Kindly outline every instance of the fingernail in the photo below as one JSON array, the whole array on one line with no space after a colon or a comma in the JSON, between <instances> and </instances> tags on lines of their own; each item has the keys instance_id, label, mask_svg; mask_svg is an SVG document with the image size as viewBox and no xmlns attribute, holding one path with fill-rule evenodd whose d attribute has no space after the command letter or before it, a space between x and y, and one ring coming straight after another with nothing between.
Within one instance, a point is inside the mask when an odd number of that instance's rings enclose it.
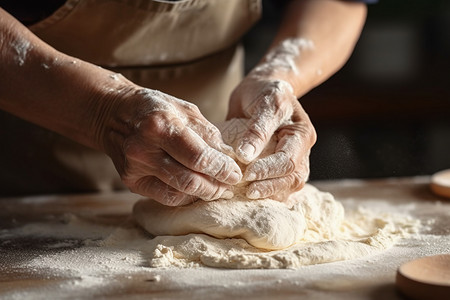
<instances>
[{"instance_id":1,"label":"fingernail","mask_svg":"<svg viewBox=\"0 0 450 300\"><path fill-rule=\"evenodd\" d=\"M246 181L252 181L256 180L257 176L256 177L256 173L252 172L248 172L250 173L246 173L245 178Z\"/></svg>"},{"instance_id":2,"label":"fingernail","mask_svg":"<svg viewBox=\"0 0 450 300\"><path fill-rule=\"evenodd\" d=\"M250 199L257 199L261 198L261 194L260 191L256 190L252 189L254 190L248 190L246 194L246 196Z\"/></svg>"},{"instance_id":3,"label":"fingernail","mask_svg":"<svg viewBox=\"0 0 450 300\"><path fill-rule=\"evenodd\" d=\"M242 174L239 172L233 171L229 176L227 179L227 181L228 183L233 185L236 184L241 181L242 177Z\"/></svg>"},{"instance_id":4,"label":"fingernail","mask_svg":"<svg viewBox=\"0 0 450 300\"><path fill-rule=\"evenodd\" d=\"M254 146L251 144L247 144L249 143L242 145L239 149L240 153L243 157L245 159L249 162L253 159L253 155L254 155L256 150Z\"/></svg>"},{"instance_id":5,"label":"fingernail","mask_svg":"<svg viewBox=\"0 0 450 300\"><path fill-rule=\"evenodd\" d=\"M234 193L230 190L225 190L223 194L222 194L220 198L223 199L230 199L234 197Z\"/></svg>"}]
</instances>

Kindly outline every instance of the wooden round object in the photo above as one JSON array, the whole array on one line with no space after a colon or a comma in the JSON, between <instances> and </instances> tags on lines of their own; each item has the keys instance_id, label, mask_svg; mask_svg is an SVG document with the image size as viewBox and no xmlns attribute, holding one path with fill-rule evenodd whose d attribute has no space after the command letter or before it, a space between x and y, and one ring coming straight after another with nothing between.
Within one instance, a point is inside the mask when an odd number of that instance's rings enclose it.
<instances>
[{"instance_id":1,"label":"wooden round object","mask_svg":"<svg viewBox=\"0 0 450 300\"><path fill-rule=\"evenodd\" d=\"M450 254L443 254L441 255L425 257L408 262L404 264L398 269L396 279L396 285L399 291L410 299L420 300L445 299L450 299Z\"/></svg>"},{"instance_id":2,"label":"wooden round object","mask_svg":"<svg viewBox=\"0 0 450 300\"><path fill-rule=\"evenodd\" d=\"M431 178L431 180L430 187L433 193L440 196L445 197L450 199L450 169L446 170L444 170L434 174Z\"/></svg>"}]
</instances>

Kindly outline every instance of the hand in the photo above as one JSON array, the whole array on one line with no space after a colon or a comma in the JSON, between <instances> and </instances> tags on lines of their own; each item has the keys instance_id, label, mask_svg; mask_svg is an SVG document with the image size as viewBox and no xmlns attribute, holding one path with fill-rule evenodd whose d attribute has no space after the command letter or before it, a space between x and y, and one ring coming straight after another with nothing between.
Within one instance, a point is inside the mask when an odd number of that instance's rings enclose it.
<instances>
[{"instance_id":1,"label":"hand","mask_svg":"<svg viewBox=\"0 0 450 300\"><path fill-rule=\"evenodd\" d=\"M313 125L297 99L290 84L285 81L268 79L249 76L235 90L231 96L230 109L227 119L239 117L249 118L248 128L237 145L236 156L242 162L248 165L244 173L244 180L250 181L246 194L248 198L253 199L270 197L277 200L287 199L287 195L302 188L307 180L309 173L309 153L316 140L316 135ZM255 160L266 146L275 133L278 141L274 153L266 157Z\"/></svg>"},{"instance_id":2,"label":"hand","mask_svg":"<svg viewBox=\"0 0 450 300\"><path fill-rule=\"evenodd\" d=\"M171 206L183 205L194 201L199 198L206 200L214 200L220 198L231 198L233 194L229 185L233 185L241 180L242 174L236 162L224 153L232 151L229 146L223 143L219 130L204 118L196 106L155 90L136 88L131 91L115 95L109 110L108 123L103 131L104 145L105 152L111 157L124 183L134 192L151 198L163 204Z\"/></svg>"}]
</instances>

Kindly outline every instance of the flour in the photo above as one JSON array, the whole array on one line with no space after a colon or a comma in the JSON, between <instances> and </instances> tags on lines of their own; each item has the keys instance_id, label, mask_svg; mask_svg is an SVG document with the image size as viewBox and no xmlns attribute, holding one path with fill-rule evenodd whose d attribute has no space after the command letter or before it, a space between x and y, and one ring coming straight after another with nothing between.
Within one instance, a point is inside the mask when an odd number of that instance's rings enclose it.
<instances>
[{"instance_id":1,"label":"flour","mask_svg":"<svg viewBox=\"0 0 450 300\"><path fill-rule=\"evenodd\" d=\"M208 218L201 219L202 212L176 213L170 216L157 210L154 215L149 214L146 225L153 224L166 219L163 223L153 227L153 232L160 230L171 230L175 234L183 234L188 231L203 232L208 234L188 234L176 236L158 236L150 240L141 240L140 248L149 254L149 264L153 267L166 267L175 266L179 267L206 266L226 268L297 268L303 266L357 258L377 253L392 246L400 239L417 232L421 222L405 216L374 213L361 209L350 212L345 219L339 203L330 198L331 203L323 202L319 206L314 200L320 199L322 193L309 186L305 192L316 197L305 196L306 202L299 203L291 218L298 213L295 223L283 214L279 215L280 227L274 222L267 222L268 218L277 217L278 206L273 206L271 215L263 216L269 211L263 208L260 215L250 215L246 221L245 215L248 211L243 209L241 216L238 209L231 209L236 216L229 216L229 211L222 213L223 219L214 214ZM109 238L106 243L110 245L121 245L120 238ZM218 204L216 208L220 207L225 211L227 206ZM226 223L226 217L236 217ZM148 221L159 214L156 221ZM234 207L233 201L229 201L228 206ZM215 217L218 224L211 223ZM141 218L150 211L144 211ZM286 208L283 213L291 211ZM234 238L224 238L228 236L234 236ZM239 204L235 208L242 208ZM299 227L285 227L293 225ZM124 243L129 244L128 240Z\"/></svg>"},{"instance_id":2,"label":"flour","mask_svg":"<svg viewBox=\"0 0 450 300\"><path fill-rule=\"evenodd\" d=\"M296 61L300 59L301 54L305 51L310 51L314 50L314 44L311 40L303 38L292 38L285 40L279 45L273 49L268 53L264 59L264 62L257 67L251 72L254 74L266 75L269 74L275 70L283 70L292 72L294 75L298 75L300 72L298 69Z\"/></svg>"},{"instance_id":3,"label":"flour","mask_svg":"<svg viewBox=\"0 0 450 300\"><path fill-rule=\"evenodd\" d=\"M150 233L156 237L148 241L145 250L149 255L150 265L154 267L187 267L204 265L213 267L230 268L297 268L301 266L356 258L375 253L390 247L399 239L417 230L419 223L411 219L394 217L389 215L374 215L362 210L350 213L345 219L343 206L330 194L321 192L309 184L300 191L289 195L283 203L271 199L251 200L246 197L247 182L243 181L235 187L233 200L222 199L210 202L200 201L183 207L167 207L149 199L139 201L135 206L133 211L136 221ZM246 124L244 119L234 119L219 126L223 133L224 141L234 147L244 131L242 127ZM258 158L262 161L261 169L264 169L264 158L273 154L277 141L275 136ZM240 164L244 172L247 166ZM115 243L121 239L114 238Z\"/></svg>"},{"instance_id":4,"label":"flour","mask_svg":"<svg viewBox=\"0 0 450 300\"><path fill-rule=\"evenodd\" d=\"M119 79L120 76L121 78L121 74L117 73L113 73L115 74L110 74L109 77L110 78L115 81L118 81Z\"/></svg>"},{"instance_id":5,"label":"flour","mask_svg":"<svg viewBox=\"0 0 450 300\"><path fill-rule=\"evenodd\" d=\"M33 47L29 41L21 38L20 39L12 40L14 41L10 42L10 46L11 46L16 55L15 55L14 59L17 63L19 66L23 66L26 60L28 52L33 48Z\"/></svg>"},{"instance_id":6,"label":"flour","mask_svg":"<svg viewBox=\"0 0 450 300\"><path fill-rule=\"evenodd\" d=\"M344 207L346 223L354 222L362 226L361 232L381 224L375 219L386 220L404 231L405 238L401 238L402 233L394 233L395 245L390 249L354 259L300 267L294 270L276 269L268 271L263 269L227 270L205 267L201 260L189 262L178 255L174 248L161 246L162 236L156 239L163 256L170 259L169 250L176 255L170 263L155 259L151 237L142 230L131 224L122 224L131 209L131 203L137 198L133 195L122 195L95 196L101 198L103 205L89 203L88 210L81 210L75 200L51 196L32 197L18 200L18 204L27 211L34 211L38 207L43 208L40 221L35 220L26 227L18 218L15 228L0 228L0 278L6 280L6 284L0 284L0 299L64 299L68 298L85 299L128 296L135 299L147 295L165 299L178 298L209 299L267 299L286 294L286 299L296 299L300 297L311 299L359 299L368 298L381 289L381 293L391 293L387 287L393 287L395 270L404 262L424 256L449 253L450 237L448 233L450 204L418 192L428 181L429 177L422 177L418 180L408 179L409 185L400 179L384 180L379 185L370 181L344 180L316 183L321 189L333 191ZM73 212L62 217L48 215L47 211L52 211L60 205ZM119 210L108 203L130 200L124 209ZM18 288L17 283L27 278L27 288ZM163 264L169 268L151 268L151 262ZM258 254L278 253L287 250L259 251ZM250 246L241 239L226 239L235 241L239 245ZM117 214L117 219L93 217ZM420 226L420 233L414 233L418 226L418 219L426 226ZM26 248L19 247L19 240L28 243ZM36 233L43 239L36 240Z\"/></svg>"}]
</instances>

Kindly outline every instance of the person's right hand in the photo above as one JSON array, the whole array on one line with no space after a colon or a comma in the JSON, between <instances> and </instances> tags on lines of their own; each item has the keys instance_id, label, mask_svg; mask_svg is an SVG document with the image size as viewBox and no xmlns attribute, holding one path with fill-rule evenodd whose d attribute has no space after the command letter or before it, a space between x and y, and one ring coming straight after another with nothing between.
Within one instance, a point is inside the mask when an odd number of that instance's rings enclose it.
<instances>
[{"instance_id":1,"label":"person's right hand","mask_svg":"<svg viewBox=\"0 0 450 300\"><path fill-rule=\"evenodd\" d=\"M239 167L233 159L225 154L233 150L223 142L220 132L216 127L206 120L195 105L178 99L158 91L141 88L134 88L131 92L118 93L105 113L109 116L101 119L107 120L103 126L102 135L104 151L111 157L123 181L131 191L151 198L163 204L171 206L183 205L194 201L199 198L207 201L222 198L230 199L233 195L230 186L241 181L242 175Z\"/></svg>"},{"instance_id":2,"label":"person's right hand","mask_svg":"<svg viewBox=\"0 0 450 300\"><path fill-rule=\"evenodd\" d=\"M235 160L223 153L232 153L232 149L224 144L219 130L204 118L196 106L157 91L142 88L127 80L122 76L56 50L42 41L13 17L0 8L0 109L33 123L56 132L81 144L104 152L110 156L124 183L134 192L171 206L187 204L197 199L210 200L233 197L231 187L241 180L242 174Z\"/></svg>"}]
</instances>

